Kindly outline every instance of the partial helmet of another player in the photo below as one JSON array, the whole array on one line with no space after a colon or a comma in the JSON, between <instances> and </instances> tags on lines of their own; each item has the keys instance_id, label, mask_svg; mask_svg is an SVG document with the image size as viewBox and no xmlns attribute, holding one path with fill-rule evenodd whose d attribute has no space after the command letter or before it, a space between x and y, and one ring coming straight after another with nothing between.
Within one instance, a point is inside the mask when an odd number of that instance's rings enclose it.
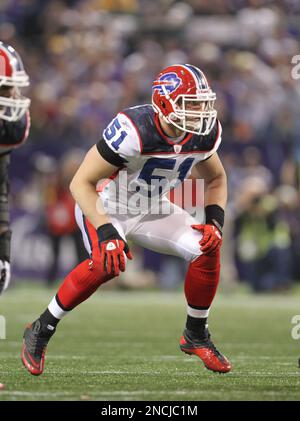
<instances>
[{"instance_id":1,"label":"partial helmet of another player","mask_svg":"<svg viewBox=\"0 0 300 421\"><path fill-rule=\"evenodd\" d=\"M25 72L22 60L16 50L12 47L0 41L0 119L13 122L13 121L17 121L23 116L30 106L30 99L21 95L21 90L23 88L29 86L29 75Z\"/></svg>"},{"instance_id":2,"label":"partial helmet of another player","mask_svg":"<svg viewBox=\"0 0 300 421\"><path fill-rule=\"evenodd\" d=\"M214 107L216 95L211 89L203 72L195 66L189 64L179 65L173 65L166 68L160 72L154 81L152 87L152 102L155 112L169 124L171 124L183 131L201 135L208 135L216 123L217 113Z\"/></svg>"}]
</instances>

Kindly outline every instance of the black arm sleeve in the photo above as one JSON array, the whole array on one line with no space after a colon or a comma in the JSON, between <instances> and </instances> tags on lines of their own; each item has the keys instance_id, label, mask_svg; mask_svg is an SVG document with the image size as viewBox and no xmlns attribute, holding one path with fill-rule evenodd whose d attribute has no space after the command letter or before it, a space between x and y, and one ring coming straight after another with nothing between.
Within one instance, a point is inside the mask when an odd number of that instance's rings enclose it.
<instances>
[{"instance_id":1,"label":"black arm sleeve","mask_svg":"<svg viewBox=\"0 0 300 421\"><path fill-rule=\"evenodd\" d=\"M105 160L115 166L120 167L124 165L127 161L119 155L112 150L106 143L104 139L100 139L96 146L99 153Z\"/></svg>"},{"instance_id":2,"label":"black arm sleeve","mask_svg":"<svg viewBox=\"0 0 300 421\"><path fill-rule=\"evenodd\" d=\"M10 158L9 155L5 155L0 158L0 259L10 261L10 246L11 232L9 229L9 213L8 196L9 190L8 171L8 167Z\"/></svg>"}]
</instances>

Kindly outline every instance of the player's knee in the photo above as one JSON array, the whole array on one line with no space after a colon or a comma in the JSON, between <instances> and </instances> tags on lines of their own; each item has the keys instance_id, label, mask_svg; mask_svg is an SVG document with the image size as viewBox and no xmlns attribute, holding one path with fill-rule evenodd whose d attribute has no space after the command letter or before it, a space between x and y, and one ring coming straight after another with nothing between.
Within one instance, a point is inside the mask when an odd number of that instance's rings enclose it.
<instances>
[{"instance_id":1,"label":"player's knee","mask_svg":"<svg viewBox=\"0 0 300 421\"><path fill-rule=\"evenodd\" d=\"M195 257L190 263L189 267L189 271L192 272L197 273L197 276L202 279L213 282L217 282L219 278L220 272L220 250L210 255L201 254Z\"/></svg>"},{"instance_id":2,"label":"player's knee","mask_svg":"<svg viewBox=\"0 0 300 421\"><path fill-rule=\"evenodd\" d=\"M186 261L190 263L195 260L202 255L200 244L199 244L202 238L202 233L196 231L191 228L188 228L180 238L177 245L180 249L180 254Z\"/></svg>"},{"instance_id":3,"label":"player's knee","mask_svg":"<svg viewBox=\"0 0 300 421\"><path fill-rule=\"evenodd\" d=\"M100 266L96 264L91 259L89 262L89 266L88 271L89 269L88 279L87 279L90 284L92 283L95 287L99 286L104 283L111 279L112 278L107 277L107 276L104 271L100 269Z\"/></svg>"},{"instance_id":4,"label":"player's knee","mask_svg":"<svg viewBox=\"0 0 300 421\"><path fill-rule=\"evenodd\" d=\"M194 259L191 261L196 263L197 264L203 266L207 268L213 268L220 265L220 250L216 250L214 253L208 254L204 254L200 251L198 255L196 255Z\"/></svg>"},{"instance_id":5,"label":"player's knee","mask_svg":"<svg viewBox=\"0 0 300 421\"><path fill-rule=\"evenodd\" d=\"M90 280L94 283L95 287L97 285L99 286L104 283L116 277L117 276L112 273L113 274L107 274L107 272L103 270L103 269L98 261L94 259L90 259L88 265L88 269L90 273L89 276Z\"/></svg>"},{"instance_id":6,"label":"player's knee","mask_svg":"<svg viewBox=\"0 0 300 421\"><path fill-rule=\"evenodd\" d=\"M84 291L95 290L103 283L108 281L112 277L108 277L102 269L101 271L100 265L92 259L87 259L74 269L74 270L70 275L70 280L75 284L77 289Z\"/></svg>"}]
</instances>

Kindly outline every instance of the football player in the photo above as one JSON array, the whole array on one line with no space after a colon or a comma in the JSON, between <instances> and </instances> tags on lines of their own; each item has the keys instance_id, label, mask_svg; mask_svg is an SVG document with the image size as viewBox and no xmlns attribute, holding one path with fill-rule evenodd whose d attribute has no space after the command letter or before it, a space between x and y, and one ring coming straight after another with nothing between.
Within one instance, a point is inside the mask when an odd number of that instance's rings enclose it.
<instances>
[{"instance_id":1,"label":"football player","mask_svg":"<svg viewBox=\"0 0 300 421\"><path fill-rule=\"evenodd\" d=\"M10 248L11 232L9 222L8 193L9 189L8 170L11 151L24 143L28 136L30 124L29 109L31 99L21 96L20 89L29 85L29 78L24 69L22 61L17 52L10 46L5 44L0 41L0 294L7 288L10 281Z\"/></svg>"},{"instance_id":2,"label":"football player","mask_svg":"<svg viewBox=\"0 0 300 421\"><path fill-rule=\"evenodd\" d=\"M208 329L207 318L219 282L220 264L220 251L227 193L226 175L217 153L221 140L221 127L214 105L216 95L211 89L203 72L194 66L187 64L169 66L156 77L152 89L152 104L133 107L120 112L106 128L100 141L90 149L69 186L76 201L76 217L83 236L84 243L90 257L70 272L61 285L57 293L41 316L25 329L22 350L22 362L31 374L38 375L43 372L46 346L61 319L95 292L100 285L124 271L127 259L133 259L126 241L131 240L147 248L163 253L179 256L189 263L185 281L185 294L187 302L187 317L186 324L179 346L184 353L197 355L209 370L225 373L231 371L231 364L216 348L211 339ZM205 220L200 223L186 211L169 202L166 196L174 180L180 183L190 176L192 169L195 176L206 181L205 202ZM152 212L152 207L135 214L131 194L144 194L148 185L152 188L153 181L161 181L159 189L150 190L155 198L153 207L168 205L171 212ZM104 189L102 183L97 193L96 186L98 181L108 177L109 182ZM120 183L125 171L127 183ZM115 188L108 188L114 183Z\"/></svg>"}]
</instances>

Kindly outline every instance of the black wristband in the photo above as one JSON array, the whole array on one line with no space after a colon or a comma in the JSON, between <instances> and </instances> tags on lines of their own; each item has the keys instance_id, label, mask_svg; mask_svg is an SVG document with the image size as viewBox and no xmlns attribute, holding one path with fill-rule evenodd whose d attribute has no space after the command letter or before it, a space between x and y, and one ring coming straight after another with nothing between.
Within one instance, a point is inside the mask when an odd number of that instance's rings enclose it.
<instances>
[{"instance_id":1,"label":"black wristband","mask_svg":"<svg viewBox=\"0 0 300 421\"><path fill-rule=\"evenodd\" d=\"M113 225L114 224L108 223L107 223L98 227L97 230L98 238L100 242L106 241L114 239L121 238L118 232Z\"/></svg>"},{"instance_id":2,"label":"black wristband","mask_svg":"<svg viewBox=\"0 0 300 421\"><path fill-rule=\"evenodd\" d=\"M122 240L125 244L124 250L125 252L129 251L129 249L128 245L120 235L114 226L110 223L106 223L98 227L97 230L98 238L99 242L101 242L118 239L118 240Z\"/></svg>"},{"instance_id":3,"label":"black wristband","mask_svg":"<svg viewBox=\"0 0 300 421\"><path fill-rule=\"evenodd\" d=\"M205 207L206 223L215 225L219 230L221 233L224 223L225 213L223 209L218 205L214 204L215 205L208 205Z\"/></svg>"},{"instance_id":4,"label":"black wristband","mask_svg":"<svg viewBox=\"0 0 300 421\"><path fill-rule=\"evenodd\" d=\"M3 260L10 262L10 250L11 236L11 232L12 231L8 230L6 231L0 235L0 259Z\"/></svg>"}]
</instances>

